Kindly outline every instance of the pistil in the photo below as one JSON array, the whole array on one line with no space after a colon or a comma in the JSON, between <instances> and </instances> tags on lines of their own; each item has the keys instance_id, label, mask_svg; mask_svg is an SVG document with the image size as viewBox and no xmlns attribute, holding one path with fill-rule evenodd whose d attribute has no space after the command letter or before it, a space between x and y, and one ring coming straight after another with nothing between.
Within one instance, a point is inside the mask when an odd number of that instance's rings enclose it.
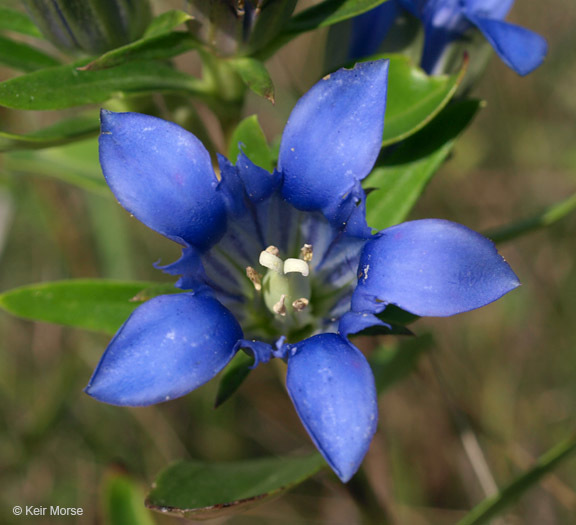
<instances>
[{"instance_id":1,"label":"pistil","mask_svg":"<svg viewBox=\"0 0 576 525\"><path fill-rule=\"evenodd\" d=\"M310 271L308 263L304 258L289 258L282 260L279 256L279 250L275 246L270 246L259 254L259 263L268 269L261 282L261 287L265 304L269 310L278 316L285 317L290 313L299 313L306 309L309 303L310 289L309 275ZM311 245L305 245L307 253L311 253Z\"/></svg>"}]
</instances>

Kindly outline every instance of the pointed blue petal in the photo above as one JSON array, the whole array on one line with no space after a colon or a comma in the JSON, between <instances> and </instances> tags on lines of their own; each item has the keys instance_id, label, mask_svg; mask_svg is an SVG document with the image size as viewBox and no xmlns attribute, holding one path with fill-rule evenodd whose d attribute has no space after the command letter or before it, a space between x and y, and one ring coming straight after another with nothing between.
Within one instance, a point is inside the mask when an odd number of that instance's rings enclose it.
<instances>
[{"instance_id":1,"label":"pointed blue petal","mask_svg":"<svg viewBox=\"0 0 576 525\"><path fill-rule=\"evenodd\" d=\"M341 69L317 83L299 101L293 110L283 133L279 157L278 168L284 179L282 193L285 199L298 209L309 211L324 211L336 207L351 189L370 172L379 153L382 139L387 85L388 61L360 63L352 70Z\"/></svg>"},{"instance_id":2,"label":"pointed blue petal","mask_svg":"<svg viewBox=\"0 0 576 525\"><path fill-rule=\"evenodd\" d=\"M467 0L465 7L467 13L482 17L493 19L503 20L506 16L514 4L514 0Z\"/></svg>"},{"instance_id":3,"label":"pointed blue petal","mask_svg":"<svg viewBox=\"0 0 576 525\"><path fill-rule=\"evenodd\" d=\"M204 249L214 244L223 233L226 226L226 212L223 199L217 190L218 184L208 152L196 137L175 124L153 117L136 113L115 113L103 110L101 114L102 131L100 137L100 160L105 178L121 205L146 225L176 242L192 244L199 248Z\"/></svg>"},{"instance_id":4,"label":"pointed blue petal","mask_svg":"<svg viewBox=\"0 0 576 525\"><path fill-rule=\"evenodd\" d=\"M425 38L421 61L421 66L427 74L435 74L445 50L450 43L461 38L471 26L464 13L462 6L462 2L458 0L437 0L426 3L421 9L421 18L424 23L424 28Z\"/></svg>"},{"instance_id":5,"label":"pointed blue petal","mask_svg":"<svg viewBox=\"0 0 576 525\"><path fill-rule=\"evenodd\" d=\"M206 284L206 273L202 261L201 256L193 246L185 246L182 250L182 256L176 261L167 265L162 265L155 262L154 267L163 271L163 272L171 275L180 276L180 279L176 282L175 286L184 290L192 290L196 292Z\"/></svg>"},{"instance_id":6,"label":"pointed blue petal","mask_svg":"<svg viewBox=\"0 0 576 525\"><path fill-rule=\"evenodd\" d=\"M157 403L182 396L208 381L224 368L234 354L236 342L242 337L242 331L232 314L215 299L207 295L184 294L159 296L144 303L132 314L120 329L107 348L85 391L97 400L111 404L125 406L143 406Z\"/></svg>"},{"instance_id":7,"label":"pointed blue petal","mask_svg":"<svg viewBox=\"0 0 576 525\"><path fill-rule=\"evenodd\" d=\"M541 65L547 53L547 41L541 36L525 28L502 21L474 16L469 16L470 21L478 27L503 61L519 75L526 75Z\"/></svg>"},{"instance_id":8,"label":"pointed blue petal","mask_svg":"<svg viewBox=\"0 0 576 525\"><path fill-rule=\"evenodd\" d=\"M448 44L459 38L460 34L442 27L435 27L431 25L426 25L425 32L424 46L420 63L420 67L429 75L435 74L438 65L440 67L440 61Z\"/></svg>"},{"instance_id":9,"label":"pointed blue petal","mask_svg":"<svg viewBox=\"0 0 576 525\"><path fill-rule=\"evenodd\" d=\"M387 2L359 16L355 17L352 21L352 27L351 42L349 52L349 58L355 60L375 54L390 30L401 11L398 0L388 0Z\"/></svg>"},{"instance_id":10,"label":"pointed blue petal","mask_svg":"<svg viewBox=\"0 0 576 525\"><path fill-rule=\"evenodd\" d=\"M497 251L493 243L481 235L461 225L444 220L430 219L408 222L386 229L366 244L360 260L358 284L352 300L352 309L356 311L379 312L390 303L419 316L448 316L478 308L496 300L519 285L517 277Z\"/></svg>"},{"instance_id":11,"label":"pointed blue petal","mask_svg":"<svg viewBox=\"0 0 576 525\"><path fill-rule=\"evenodd\" d=\"M322 334L310 338L291 346L291 354L288 359L287 388L300 418L315 444L326 460L342 481L347 482L358 469L368 449L377 426L377 399L373 375L366 359L358 349L337 334Z\"/></svg>"},{"instance_id":12,"label":"pointed blue petal","mask_svg":"<svg viewBox=\"0 0 576 525\"><path fill-rule=\"evenodd\" d=\"M249 368L253 369L256 368L259 364L268 362L274 355L274 347L267 343L261 341L241 339L238 343L238 347L247 350L254 358L254 364Z\"/></svg>"},{"instance_id":13,"label":"pointed blue petal","mask_svg":"<svg viewBox=\"0 0 576 525\"><path fill-rule=\"evenodd\" d=\"M250 200L255 203L261 202L271 196L274 191L278 188L281 182L280 174L276 171L270 173L264 169L256 165L241 151L238 156L236 164L239 175L244 184L245 190Z\"/></svg>"},{"instance_id":14,"label":"pointed blue petal","mask_svg":"<svg viewBox=\"0 0 576 525\"><path fill-rule=\"evenodd\" d=\"M221 180L219 189L226 204L229 213L231 217L237 218L241 216L246 212L245 193L244 187L242 181L239 177L237 167L233 165L230 161L221 154L217 154L217 158L220 172Z\"/></svg>"}]
</instances>

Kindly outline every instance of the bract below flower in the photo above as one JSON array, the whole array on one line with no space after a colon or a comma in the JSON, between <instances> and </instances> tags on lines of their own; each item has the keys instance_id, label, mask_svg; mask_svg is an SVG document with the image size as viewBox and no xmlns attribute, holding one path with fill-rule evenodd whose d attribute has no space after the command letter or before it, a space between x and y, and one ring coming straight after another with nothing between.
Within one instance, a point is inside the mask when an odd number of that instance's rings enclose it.
<instances>
[{"instance_id":1,"label":"bract below flower","mask_svg":"<svg viewBox=\"0 0 576 525\"><path fill-rule=\"evenodd\" d=\"M424 23L424 43L421 61L422 68L429 74L440 73L442 59L448 45L455 41L465 39L468 33L475 28L480 31L503 61L512 69L521 75L526 75L538 67L545 58L547 51L547 43L543 37L525 28L504 21L515 0L391 0L355 19L351 49L352 56L357 58L375 53L398 15L405 9Z\"/></svg>"},{"instance_id":2,"label":"bract below flower","mask_svg":"<svg viewBox=\"0 0 576 525\"><path fill-rule=\"evenodd\" d=\"M377 424L376 390L369 363L346 336L383 323L377 316L391 303L418 315L448 315L476 308L495 300L518 285L517 278L489 240L460 225L442 220L424 220L405 223L373 235L365 220L362 180L371 170L380 150L384 120L388 62L361 63L354 70L341 70L320 81L296 104L283 133L277 170L271 174L255 165L241 152L235 165L219 156L220 178L214 174L207 151L193 135L169 122L141 114L103 112L100 157L106 180L120 203L146 225L183 245L183 257L163 270L181 277L176 285L186 293L156 297L136 309L111 342L85 391L96 399L116 405L146 405L181 396L214 377L241 348L253 354L257 364L279 357L287 362L287 390L310 437L341 480L350 480L366 454Z\"/></svg>"}]
</instances>

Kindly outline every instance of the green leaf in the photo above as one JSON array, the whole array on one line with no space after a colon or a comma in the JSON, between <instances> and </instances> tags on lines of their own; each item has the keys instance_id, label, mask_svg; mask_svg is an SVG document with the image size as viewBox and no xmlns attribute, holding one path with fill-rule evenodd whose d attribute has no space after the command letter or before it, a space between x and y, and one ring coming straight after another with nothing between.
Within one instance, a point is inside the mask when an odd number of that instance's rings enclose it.
<instances>
[{"instance_id":1,"label":"green leaf","mask_svg":"<svg viewBox=\"0 0 576 525\"><path fill-rule=\"evenodd\" d=\"M488 498L475 507L471 512L458 522L458 525L479 525L488 522L512 504L521 496L536 485L543 478L567 459L576 451L576 435L573 435L567 440L554 447L538 459L533 467L517 478L505 488L501 490L499 494L493 497Z\"/></svg>"},{"instance_id":2,"label":"green leaf","mask_svg":"<svg viewBox=\"0 0 576 525\"><path fill-rule=\"evenodd\" d=\"M55 124L28 134L20 135L0 131L0 152L31 149L40 149L52 147L83 139L98 133L100 128L98 116L94 114L90 116L80 116L60 121Z\"/></svg>"},{"instance_id":3,"label":"green leaf","mask_svg":"<svg viewBox=\"0 0 576 525\"><path fill-rule=\"evenodd\" d=\"M432 349L434 341L431 335L426 334L424 335L403 340L399 344L394 347L384 346L379 347L370 357L369 361L375 378L376 388L379 395L407 376L415 370L422 354Z\"/></svg>"},{"instance_id":4,"label":"green leaf","mask_svg":"<svg viewBox=\"0 0 576 525\"><path fill-rule=\"evenodd\" d=\"M257 505L304 481L325 466L323 458L318 453L305 457L292 457L268 458L245 461L218 463L205 463L198 461L182 461L170 466L160 474L146 501L147 507L160 512L189 519L207 519L219 517Z\"/></svg>"},{"instance_id":5,"label":"green leaf","mask_svg":"<svg viewBox=\"0 0 576 525\"><path fill-rule=\"evenodd\" d=\"M77 71L78 64L66 65L46 69L23 75L0 83L0 105L14 109L37 110L49 110L60 109L87 104L101 103L115 96L124 96L135 94L165 92L181 92L193 95L202 95L207 93L206 86L199 80L162 63L143 61L145 62L132 62L113 68L97 71Z\"/></svg>"},{"instance_id":6,"label":"green leaf","mask_svg":"<svg viewBox=\"0 0 576 525\"><path fill-rule=\"evenodd\" d=\"M60 63L58 60L27 44L15 41L0 35L0 63L16 70L27 72L59 65Z\"/></svg>"},{"instance_id":7,"label":"green leaf","mask_svg":"<svg viewBox=\"0 0 576 525\"><path fill-rule=\"evenodd\" d=\"M192 19L190 15L180 10L170 10L160 14L154 18L144 33L144 38L154 37L170 31L176 27Z\"/></svg>"},{"instance_id":8,"label":"green leaf","mask_svg":"<svg viewBox=\"0 0 576 525\"><path fill-rule=\"evenodd\" d=\"M390 64L388 81L387 102L383 140L383 146L397 142L406 138L425 126L429 122L443 109L455 93L464 75L466 67L466 62L460 72L451 76L428 76L418 67L413 66L409 58L401 55L389 56Z\"/></svg>"},{"instance_id":9,"label":"green leaf","mask_svg":"<svg viewBox=\"0 0 576 525\"><path fill-rule=\"evenodd\" d=\"M116 470L105 477L103 494L104 498L104 505L106 518L105 521L108 525L154 525L155 521L153 520L152 515L143 505L144 497L143 491L140 488L129 476L120 471Z\"/></svg>"},{"instance_id":10,"label":"green leaf","mask_svg":"<svg viewBox=\"0 0 576 525\"><path fill-rule=\"evenodd\" d=\"M548 207L541 212L533 216L483 233L486 236L491 239L496 243L502 243L551 225L565 217L576 209L576 192L574 194L562 201Z\"/></svg>"},{"instance_id":11,"label":"green leaf","mask_svg":"<svg viewBox=\"0 0 576 525\"><path fill-rule=\"evenodd\" d=\"M256 115L251 115L240 122L233 133L229 147L229 157L234 163L240 152L240 145L242 145L242 149L248 158L257 165L271 172L274 166L274 155L268 144L264 133L261 128Z\"/></svg>"},{"instance_id":12,"label":"green leaf","mask_svg":"<svg viewBox=\"0 0 576 525\"><path fill-rule=\"evenodd\" d=\"M97 139L73 143L63 146L34 151L23 151L7 153L4 157L3 167L6 171L15 175L26 174L26 175L55 177L65 182L73 184L86 190L91 191L110 197L111 193L102 175L98 160L98 148Z\"/></svg>"},{"instance_id":13,"label":"green leaf","mask_svg":"<svg viewBox=\"0 0 576 525\"><path fill-rule=\"evenodd\" d=\"M251 367L254 363L254 358L241 350L234 357L223 372L219 385L215 401L215 408L221 405L233 395L238 389L251 372Z\"/></svg>"},{"instance_id":14,"label":"green leaf","mask_svg":"<svg viewBox=\"0 0 576 525\"><path fill-rule=\"evenodd\" d=\"M77 68L82 71L95 71L114 67L131 61L142 60L167 59L184 53L198 47L198 44L194 37L188 32L171 32L156 36L141 39L121 47L111 50L85 66Z\"/></svg>"},{"instance_id":15,"label":"green leaf","mask_svg":"<svg viewBox=\"0 0 576 525\"><path fill-rule=\"evenodd\" d=\"M367 222L373 228L381 230L404 221L410 212L432 177L453 148L456 137L465 129L480 107L480 101L462 101L449 106L427 126L398 147L394 152L383 160L365 180L363 184L365 188L378 188L367 195Z\"/></svg>"},{"instance_id":16,"label":"green leaf","mask_svg":"<svg viewBox=\"0 0 576 525\"><path fill-rule=\"evenodd\" d=\"M348 19L355 17L376 7L384 3L387 0L324 0L324 1L305 10L300 12L289 21L285 30L286 33L297 34L323 27L329 26Z\"/></svg>"},{"instance_id":17,"label":"green leaf","mask_svg":"<svg viewBox=\"0 0 576 525\"><path fill-rule=\"evenodd\" d=\"M274 103L274 87L269 74L265 66L261 61L254 58L246 57L228 59L229 63L236 72L241 77L243 81L252 91Z\"/></svg>"},{"instance_id":18,"label":"green leaf","mask_svg":"<svg viewBox=\"0 0 576 525\"><path fill-rule=\"evenodd\" d=\"M0 7L0 31L6 30L40 38L42 37L41 33L31 20L24 14L18 11L5 7Z\"/></svg>"},{"instance_id":19,"label":"green leaf","mask_svg":"<svg viewBox=\"0 0 576 525\"><path fill-rule=\"evenodd\" d=\"M158 295L179 292L173 285L160 283L131 281L127 282L99 279L80 279L33 284L17 288L0 294L0 307L12 314L27 319L54 323L111 334L115 333L136 307L144 301Z\"/></svg>"}]
</instances>

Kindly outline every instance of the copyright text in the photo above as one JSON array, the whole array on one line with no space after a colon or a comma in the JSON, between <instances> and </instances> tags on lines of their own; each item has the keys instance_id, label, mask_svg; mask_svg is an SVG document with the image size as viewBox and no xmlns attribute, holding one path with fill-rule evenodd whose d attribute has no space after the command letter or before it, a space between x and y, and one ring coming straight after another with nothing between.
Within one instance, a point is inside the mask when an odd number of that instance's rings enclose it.
<instances>
[{"instance_id":1,"label":"copyright text","mask_svg":"<svg viewBox=\"0 0 576 525\"><path fill-rule=\"evenodd\" d=\"M52 506L47 507L30 505L31 506L14 506L12 510L14 515L19 516L19 515L26 516L79 516L83 515L83 508Z\"/></svg>"}]
</instances>

